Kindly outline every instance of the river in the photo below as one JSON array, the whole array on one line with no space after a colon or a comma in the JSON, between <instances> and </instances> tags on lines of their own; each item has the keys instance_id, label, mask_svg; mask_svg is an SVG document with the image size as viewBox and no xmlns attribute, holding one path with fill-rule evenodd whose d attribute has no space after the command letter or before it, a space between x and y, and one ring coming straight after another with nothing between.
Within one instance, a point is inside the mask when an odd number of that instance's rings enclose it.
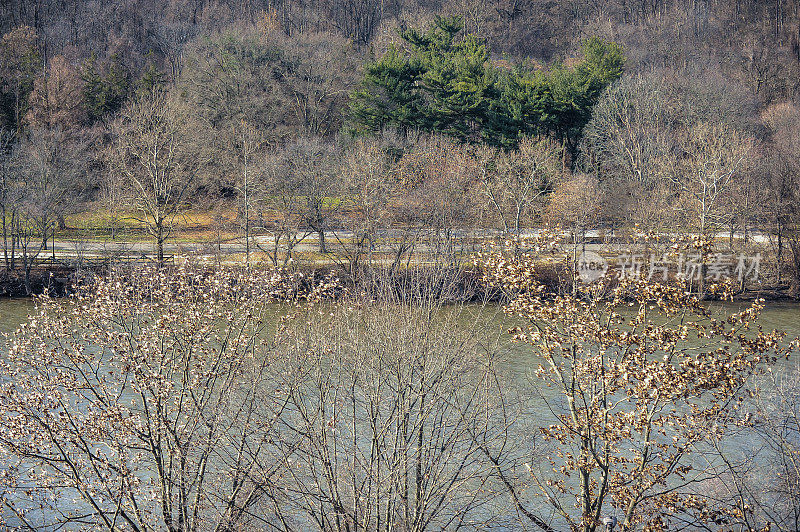
<instances>
[{"instance_id":1,"label":"river","mask_svg":"<svg viewBox=\"0 0 800 532\"><path fill-rule=\"evenodd\" d=\"M785 331L790 338L800 336L800 303L796 302L768 302L760 320L761 324L765 330L779 329ZM13 332L19 325L26 321L28 316L36 311L34 301L27 299L0 299L0 334ZM489 314L496 314L492 319L497 321L498 327L506 327L508 318L496 309L491 309ZM724 304L728 310L737 310L747 306L746 302ZM515 349L520 360L515 361L526 365L524 350Z\"/></svg>"}]
</instances>

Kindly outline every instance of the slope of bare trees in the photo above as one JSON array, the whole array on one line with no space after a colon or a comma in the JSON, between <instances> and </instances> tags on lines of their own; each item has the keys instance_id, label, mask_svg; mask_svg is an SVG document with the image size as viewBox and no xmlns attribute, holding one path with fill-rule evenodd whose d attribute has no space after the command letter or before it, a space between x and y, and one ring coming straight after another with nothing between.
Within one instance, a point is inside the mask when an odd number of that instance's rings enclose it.
<instances>
[{"instance_id":1,"label":"slope of bare trees","mask_svg":"<svg viewBox=\"0 0 800 532\"><path fill-rule=\"evenodd\" d=\"M66 229L67 219L102 205L116 221L149 220L157 257L170 236L171 219L188 206L216 213L217 250L223 249L223 232L237 232L249 263L255 254L279 264L293 264L305 242L316 241L319 260L337 264L354 276L364 266L380 264L396 270L422 250L439 260L453 260L473 236L490 231L511 235L550 225L584 231L667 233L687 239L698 233L713 242L707 252L763 253L770 291L798 295L796 200L791 126L775 116L796 107L800 60L800 17L797 4L786 0L593 2L518 0L419 2L324 1L234 2L219 0L170 1L158 6L148 2L12 0L0 4L0 125L8 142L2 143L5 274L23 275L21 256L42 257L27 241L45 243ZM470 70L452 59L426 64L425 90L410 93L399 85L376 98L432 98L431 87L448 87L449 93L435 93L440 110L420 100L396 106L413 114L425 107L428 119L400 132L378 123L369 134L353 140L353 96L369 66L423 46L399 35L423 37L431 22L447 14L454 33L448 54L470 53ZM163 93L178 127L170 142L182 147L180 176L190 180L149 203L155 216L132 215L131 160L121 149L141 101L152 93ZM622 46L625 74L592 106L586 102L600 73L581 70L581 47L594 36ZM514 140L501 151L486 147L472 120L464 120L464 95L480 93L482 127ZM31 150L57 137L63 145L50 150L60 160L38 165L41 185L35 195L12 192L14 182L33 191ZM538 137L515 146L526 120L547 125ZM37 195L37 223L23 224L18 197L30 204ZM463 143L438 138L456 123ZM398 63L397 80L414 73Z\"/></svg>"}]
</instances>

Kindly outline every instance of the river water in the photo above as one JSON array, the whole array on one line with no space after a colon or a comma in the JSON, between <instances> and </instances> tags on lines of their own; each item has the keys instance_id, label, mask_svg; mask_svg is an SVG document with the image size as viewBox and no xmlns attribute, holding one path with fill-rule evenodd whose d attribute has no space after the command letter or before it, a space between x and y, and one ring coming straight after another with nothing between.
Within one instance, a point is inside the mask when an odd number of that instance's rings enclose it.
<instances>
[{"instance_id":1,"label":"river water","mask_svg":"<svg viewBox=\"0 0 800 532\"><path fill-rule=\"evenodd\" d=\"M765 330L779 329L785 331L790 339L800 335L800 302L768 302L759 322ZM36 306L32 300L24 299L0 299L0 334L13 332L18 326L27 320L28 316L36 312ZM506 328L509 324L509 319L496 307L480 310L484 315L497 322L498 327ZM513 349L517 354L518 360L511 360L526 366L525 349ZM735 311L746 307L747 303L726 303L726 310ZM465 321L465 327L470 326Z\"/></svg>"},{"instance_id":2,"label":"river water","mask_svg":"<svg viewBox=\"0 0 800 532\"><path fill-rule=\"evenodd\" d=\"M25 299L0 299L0 334L12 332L21 324L27 320L28 315L35 312L35 305L31 300Z\"/></svg>"}]
</instances>

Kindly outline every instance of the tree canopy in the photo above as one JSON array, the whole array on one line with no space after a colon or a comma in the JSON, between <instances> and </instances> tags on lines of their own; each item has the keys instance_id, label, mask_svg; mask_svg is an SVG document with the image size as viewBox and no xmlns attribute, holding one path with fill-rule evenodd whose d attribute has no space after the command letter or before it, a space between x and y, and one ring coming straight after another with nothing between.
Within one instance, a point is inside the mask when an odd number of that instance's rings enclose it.
<instances>
[{"instance_id":1,"label":"tree canopy","mask_svg":"<svg viewBox=\"0 0 800 532\"><path fill-rule=\"evenodd\" d=\"M401 32L402 44L390 46L386 53L376 60L367 64L361 84L351 95L350 116L353 129L357 133L376 132L388 127L406 131L413 129L444 134L468 142L482 142L505 148L514 148L522 136L546 134L558 139L574 152L581 129L591 116L592 109L604 89L622 75L624 59L621 46L595 37L586 40L581 47L581 58L572 67L558 62L545 71L521 64L505 69L492 62L487 44L476 34L464 34L461 19L457 17L436 17L432 26L426 31L411 29Z\"/></svg>"}]
</instances>

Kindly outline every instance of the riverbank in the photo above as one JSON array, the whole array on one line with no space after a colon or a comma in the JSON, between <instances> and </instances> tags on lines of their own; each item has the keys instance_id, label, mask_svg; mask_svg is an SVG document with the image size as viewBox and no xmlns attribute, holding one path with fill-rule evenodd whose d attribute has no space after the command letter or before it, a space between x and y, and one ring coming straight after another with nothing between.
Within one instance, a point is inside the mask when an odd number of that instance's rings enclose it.
<instances>
[{"instance_id":1,"label":"riverbank","mask_svg":"<svg viewBox=\"0 0 800 532\"><path fill-rule=\"evenodd\" d=\"M45 267L37 267L30 272L29 281L29 288L26 284L24 272L0 270L0 298L23 298L35 295L47 294L53 297L62 297L69 294L79 279L86 274L64 266L49 266Z\"/></svg>"},{"instance_id":2,"label":"riverbank","mask_svg":"<svg viewBox=\"0 0 800 532\"><path fill-rule=\"evenodd\" d=\"M354 275L334 264L326 266L297 266L291 269L308 281L336 277L347 288L356 293L380 295L390 294L397 301L406 300L423 289L433 288L433 293L445 300L464 302L495 301L502 299L501 295L495 291L488 291L481 281L481 272L468 263L457 266L445 266L433 264L425 264L396 269L381 266L363 267ZM93 277L107 275L112 267L123 279L138 275L149 266L145 263L125 263L116 265L106 263L74 268L61 265L45 265L34 268L30 275L30 293L26 286L23 272L0 270L0 298L25 298L35 295L47 294L52 297L65 297ZM790 285L765 285L749 286L734 294L734 301L751 301L758 298L778 302L783 301L794 302L800 299L792 296ZM544 264L536 275L536 280L553 292L563 292L571 287L571 281L555 264ZM260 263L254 268L272 269ZM217 266L211 265L208 270L213 270Z\"/></svg>"}]
</instances>

